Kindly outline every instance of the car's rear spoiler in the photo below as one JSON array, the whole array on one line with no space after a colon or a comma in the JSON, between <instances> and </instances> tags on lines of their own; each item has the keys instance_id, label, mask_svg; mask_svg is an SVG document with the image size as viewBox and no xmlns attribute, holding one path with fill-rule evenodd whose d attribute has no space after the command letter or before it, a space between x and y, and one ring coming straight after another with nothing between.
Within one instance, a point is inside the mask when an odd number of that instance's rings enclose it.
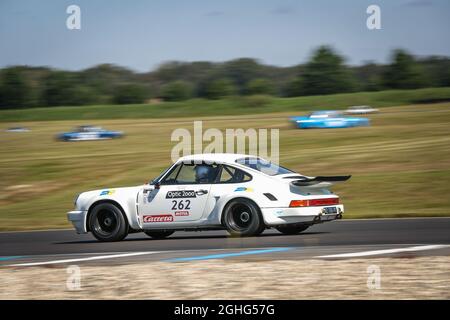
<instances>
[{"instance_id":1,"label":"car's rear spoiler","mask_svg":"<svg viewBox=\"0 0 450 320\"><path fill-rule=\"evenodd\" d=\"M351 175L348 175L344 176L322 176L310 177L302 176L284 177L287 179L296 179L292 181L291 180L291 184L295 186L302 187L324 187L329 186L336 183L346 181L350 179Z\"/></svg>"}]
</instances>

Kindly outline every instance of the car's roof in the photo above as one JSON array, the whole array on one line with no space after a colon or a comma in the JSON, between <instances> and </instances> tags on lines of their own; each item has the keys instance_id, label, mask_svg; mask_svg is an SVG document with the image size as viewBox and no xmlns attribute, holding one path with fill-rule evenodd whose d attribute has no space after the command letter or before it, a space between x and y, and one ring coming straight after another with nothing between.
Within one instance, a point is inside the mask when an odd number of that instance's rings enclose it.
<instances>
[{"instance_id":1,"label":"car's roof","mask_svg":"<svg viewBox=\"0 0 450 320\"><path fill-rule=\"evenodd\" d=\"M179 161L204 161L222 163L234 163L238 159L249 157L255 157L257 156L241 154L225 153L206 153L204 154L198 154L190 155L179 158L178 162Z\"/></svg>"},{"instance_id":2,"label":"car's roof","mask_svg":"<svg viewBox=\"0 0 450 320\"><path fill-rule=\"evenodd\" d=\"M362 106L352 106L348 108L350 109L370 109L373 107L365 105L360 105Z\"/></svg>"},{"instance_id":3,"label":"car's roof","mask_svg":"<svg viewBox=\"0 0 450 320\"><path fill-rule=\"evenodd\" d=\"M322 115L333 114L340 113L340 111L336 110L321 110L319 111L315 111L310 114L315 115Z\"/></svg>"},{"instance_id":4,"label":"car's roof","mask_svg":"<svg viewBox=\"0 0 450 320\"><path fill-rule=\"evenodd\" d=\"M103 131L103 128L99 126L85 125L81 125L76 128L77 130L86 131Z\"/></svg>"}]
</instances>

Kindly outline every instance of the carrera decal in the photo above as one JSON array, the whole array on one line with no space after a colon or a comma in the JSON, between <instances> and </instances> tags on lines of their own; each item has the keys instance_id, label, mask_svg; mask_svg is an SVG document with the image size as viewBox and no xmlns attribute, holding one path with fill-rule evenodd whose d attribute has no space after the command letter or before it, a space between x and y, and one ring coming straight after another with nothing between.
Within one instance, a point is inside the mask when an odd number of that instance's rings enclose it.
<instances>
[{"instance_id":1,"label":"carrera decal","mask_svg":"<svg viewBox=\"0 0 450 320\"><path fill-rule=\"evenodd\" d=\"M234 192L238 192L242 191L247 192L252 192L254 191L253 188L239 187L235 189Z\"/></svg>"},{"instance_id":2,"label":"carrera decal","mask_svg":"<svg viewBox=\"0 0 450 320\"><path fill-rule=\"evenodd\" d=\"M175 211L175 216L189 216L189 211Z\"/></svg>"},{"instance_id":3,"label":"carrera decal","mask_svg":"<svg viewBox=\"0 0 450 320\"><path fill-rule=\"evenodd\" d=\"M150 223L169 222L173 222L173 216L168 214L164 214L160 215L144 215L143 218L143 222L146 223Z\"/></svg>"},{"instance_id":4,"label":"carrera decal","mask_svg":"<svg viewBox=\"0 0 450 320\"><path fill-rule=\"evenodd\" d=\"M115 190L105 190L101 192L100 195L100 196L111 195L115 193Z\"/></svg>"},{"instance_id":5,"label":"carrera decal","mask_svg":"<svg viewBox=\"0 0 450 320\"><path fill-rule=\"evenodd\" d=\"M166 199L188 198L196 198L196 194L195 190L179 190L175 191L168 191L166 195Z\"/></svg>"}]
</instances>

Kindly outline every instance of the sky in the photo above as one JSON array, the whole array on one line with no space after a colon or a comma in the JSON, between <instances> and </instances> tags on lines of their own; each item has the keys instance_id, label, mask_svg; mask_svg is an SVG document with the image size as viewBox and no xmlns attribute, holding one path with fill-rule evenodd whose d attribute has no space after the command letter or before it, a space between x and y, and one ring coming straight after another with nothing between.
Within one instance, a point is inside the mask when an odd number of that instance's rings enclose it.
<instances>
[{"instance_id":1,"label":"sky","mask_svg":"<svg viewBox=\"0 0 450 320\"><path fill-rule=\"evenodd\" d=\"M153 70L165 61L211 61L220 62L242 57L256 58L262 63L280 66L290 66L306 62L314 49L321 45L331 45L346 58L347 63L357 65L369 61L384 63L389 61L391 51L396 48L403 48L418 56L437 55L450 56L450 1L446 0L233 0L121 0L0 0L0 67L15 65L47 66L69 70L79 70L103 63L113 63L141 72ZM371 4L377 4L381 10L381 30L369 30L366 25L367 16L366 9ZM65 11L69 5L78 5L81 10L81 30L70 30L65 26L69 14Z\"/></svg>"}]
</instances>

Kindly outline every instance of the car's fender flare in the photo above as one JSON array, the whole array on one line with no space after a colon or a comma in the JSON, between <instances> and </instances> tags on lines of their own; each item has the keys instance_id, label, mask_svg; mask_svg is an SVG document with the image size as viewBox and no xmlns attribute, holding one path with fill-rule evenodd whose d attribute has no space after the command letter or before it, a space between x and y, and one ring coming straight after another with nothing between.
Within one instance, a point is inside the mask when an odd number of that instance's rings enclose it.
<instances>
[{"instance_id":1,"label":"car's fender flare","mask_svg":"<svg viewBox=\"0 0 450 320\"><path fill-rule=\"evenodd\" d=\"M223 214L227 206L232 201L238 199L245 199L250 201L253 202L258 209L259 213L262 219L262 213L261 209L256 200L251 197L241 195L240 193L239 195L235 195L228 197L222 201L224 202L219 206L218 211L218 218L219 222L223 225Z\"/></svg>"}]
</instances>

